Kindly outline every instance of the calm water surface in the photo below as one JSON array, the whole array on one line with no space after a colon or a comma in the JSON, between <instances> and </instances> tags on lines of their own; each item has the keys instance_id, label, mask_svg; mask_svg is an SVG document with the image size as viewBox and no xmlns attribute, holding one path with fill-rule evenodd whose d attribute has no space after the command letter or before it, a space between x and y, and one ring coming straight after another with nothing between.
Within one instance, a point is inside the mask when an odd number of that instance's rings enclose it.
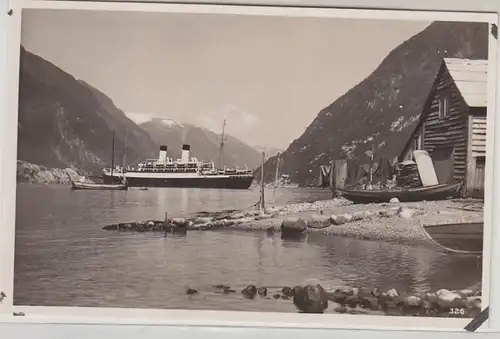
<instances>
[{"instance_id":1,"label":"calm water surface","mask_svg":"<svg viewBox=\"0 0 500 339\"><path fill-rule=\"evenodd\" d=\"M68 186L49 186L19 185L17 192L16 251L15 264L15 304L20 305L212 309L229 310L297 312L290 301L260 299L246 300L238 293L227 295L215 293L208 287L215 284L226 284L238 290L249 284L272 286L292 286L314 280L329 285L358 285L371 287L392 288L408 292L442 288L452 289L469 287L479 282L481 275L481 263L479 258L443 255L426 248L417 248L394 244L311 234L301 241L282 240L279 236L237 231L188 232L186 236L164 238L162 233L121 233L100 230L102 225L143 219L163 219L166 210L172 217L192 215L197 212L245 208L257 202L258 190L238 191L182 189L151 189L147 191L131 190L126 192L96 191L71 191ZM279 189L276 193L276 204L307 200L311 201L330 198L327 190ZM190 297L184 293L187 287L199 289L201 293ZM272 200L272 193L268 192L267 198Z\"/></svg>"}]
</instances>

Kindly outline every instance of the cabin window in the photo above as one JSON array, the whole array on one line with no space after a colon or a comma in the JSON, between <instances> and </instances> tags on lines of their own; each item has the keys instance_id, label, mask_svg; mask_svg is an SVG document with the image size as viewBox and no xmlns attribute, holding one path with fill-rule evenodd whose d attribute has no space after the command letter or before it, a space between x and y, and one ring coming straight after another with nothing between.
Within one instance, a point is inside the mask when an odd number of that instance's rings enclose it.
<instances>
[{"instance_id":1,"label":"cabin window","mask_svg":"<svg viewBox=\"0 0 500 339\"><path fill-rule=\"evenodd\" d=\"M447 118L449 115L449 98L446 96L441 96L439 100L439 117L440 119Z\"/></svg>"}]
</instances>

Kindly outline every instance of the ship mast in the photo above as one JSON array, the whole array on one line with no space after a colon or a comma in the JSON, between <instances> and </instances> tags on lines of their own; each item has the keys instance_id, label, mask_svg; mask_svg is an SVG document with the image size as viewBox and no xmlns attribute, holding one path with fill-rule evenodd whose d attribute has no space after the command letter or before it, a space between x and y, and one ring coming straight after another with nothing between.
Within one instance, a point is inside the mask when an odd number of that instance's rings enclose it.
<instances>
[{"instance_id":1,"label":"ship mast","mask_svg":"<svg viewBox=\"0 0 500 339\"><path fill-rule=\"evenodd\" d=\"M128 138L128 128L126 128L125 135L124 156L123 154L123 166L122 173L124 179L125 177L126 159L127 155L127 146Z\"/></svg>"},{"instance_id":2,"label":"ship mast","mask_svg":"<svg viewBox=\"0 0 500 339\"><path fill-rule=\"evenodd\" d=\"M225 131L226 119L224 119L223 124L221 137L220 148L220 169L224 169L224 155L223 151L224 143L224 136Z\"/></svg>"}]
</instances>

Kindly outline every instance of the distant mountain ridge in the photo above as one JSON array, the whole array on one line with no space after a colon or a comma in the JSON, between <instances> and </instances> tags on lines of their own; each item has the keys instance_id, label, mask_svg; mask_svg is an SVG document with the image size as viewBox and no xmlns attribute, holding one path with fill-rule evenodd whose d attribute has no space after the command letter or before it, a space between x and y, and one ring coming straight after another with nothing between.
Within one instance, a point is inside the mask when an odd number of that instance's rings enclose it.
<instances>
[{"instance_id":1,"label":"distant mountain ridge","mask_svg":"<svg viewBox=\"0 0 500 339\"><path fill-rule=\"evenodd\" d=\"M170 119L153 117L148 121L139 124L139 126L149 134L156 144L161 145L166 145L168 148L168 156L177 159L181 157L181 148L183 144L189 144L191 147L191 156L192 156L204 161L214 161L217 166L221 163L220 153L221 134L215 133L207 129L187 123L180 123ZM223 158L224 164L229 167L236 166L243 168L246 166L253 169L261 164L261 155L257 150L234 137L225 133L224 139Z\"/></svg>"},{"instance_id":2,"label":"distant mountain ridge","mask_svg":"<svg viewBox=\"0 0 500 339\"><path fill-rule=\"evenodd\" d=\"M104 93L67 73L53 64L21 47L18 133L18 160L50 168L67 168L78 169L98 174L103 167L111 164L111 152L113 130L115 134L115 164L121 164L125 148L125 136L127 132L127 162L135 162L157 155L157 146L147 133L125 116Z\"/></svg>"},{"instance_id":3,"label":"distant mountain ridge","mask_svg":"<svg viewBox=\"0 0 500 339\"><path fill-rule=\"evenodd\" d=\"M320 112L301 136L294 140L280 157L280 173L289 174L292 181L304 186L313 185L317 178L320 165L327 164L332 159L350 157L369 161L363 153L374 145L377 157L397 157L413 131L437 73L443 57L452 57L476 59L484 59L488 57L488 40L489 28L487 23L446 22L434 22L421 32L415 35L395 48L369 76ZM268 182L273 180L273 170L276 165L276 158L270 158L265 165L265 178Z\"/></svg>"}]
</instances>

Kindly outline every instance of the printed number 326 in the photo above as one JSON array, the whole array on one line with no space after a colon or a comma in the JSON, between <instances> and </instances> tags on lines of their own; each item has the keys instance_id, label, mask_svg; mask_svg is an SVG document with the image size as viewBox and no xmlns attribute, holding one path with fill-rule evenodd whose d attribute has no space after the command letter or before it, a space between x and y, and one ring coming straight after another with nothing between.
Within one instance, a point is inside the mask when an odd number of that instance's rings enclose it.
<instances>
[{"instance_id":1,"label":"printed number 326","mask_svg":"<svg viewBox=\"0 0 500 339\"><path fill-rule=\"evenodd\" d=\"M449 313L451 315L465 315L465 309L463 308L450 308Z\"/></svg>"}]
</instances>

